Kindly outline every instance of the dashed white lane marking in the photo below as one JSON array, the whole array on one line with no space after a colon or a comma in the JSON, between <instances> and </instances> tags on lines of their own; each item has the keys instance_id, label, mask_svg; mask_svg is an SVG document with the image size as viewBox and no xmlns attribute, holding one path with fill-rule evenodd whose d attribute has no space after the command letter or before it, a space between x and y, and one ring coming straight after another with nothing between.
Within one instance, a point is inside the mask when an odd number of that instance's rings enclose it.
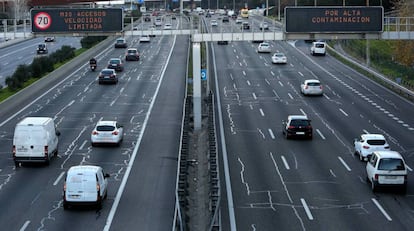
<instances>
[{"instance_id":1,"label":"dashed white lane marking","mask_svg":"<svg viewBox=\"0 0 414 231\"><path fill-rule=\"evenodd\" d=\"M29 220L28 219L20 229L19 231L25 231L28 226L29 225L31 221Z\"/></svg>"},{"instance_id":2,"label":"dashed white lane marking","mask_svg":"<svg viewBox=\"0 0 414 231\"><path fill-rule=\"evenodd\" d=\"M288 92L288 96L292 99L294 99L292 95L289 93Z\"/></svg>"},{"instance_id":3,"label":"dashed white lane marking","mask_svg":"<svg viewBox=\"0 0 414 231\"><path fill-rule=\"evenodd\" d=\"M249 80L247 80L247 85L250 86L251 84Z\"/></svg>"},{"instance_id":4,"label":"dashed white lane marking","mask_svg":"<svg viewBox=\"0 0 414 231\"><path fill-rule=\"evenodd\" d=\"M348 115L344 110L340 108L339 111L344 115L347 117L348 117Z\"/></svg>"},{"instance_id":5,"label":"dashed white lane marking","mask_svg":"<svg viewBox=\"0 0 414 231\"><path fill-rule=\"evenodd\" d=\"M300 108L300 112L303 113L301 114L306 116L307 115L302 108L301 110Z\"/></svg>"},{"instance_id":6,"label":"dashed white lane marking","mask_svg":"<svg viewBox=\"0 0 414 231\"><path fill-rule=\"evenodd\" d=\"M84 140L84 141L81 146L80 146L78 150L82 150L86 144L87 142L87 140Z\"/></svg>"},{"instance_id":7,"label":"dashed white lane marking","mask_svg":"<svg viewBox=\"0 0 414 231\"><path fill-rule=\"evenodd\" d=\"M275 136L272 130L272 129L269 128L268 131L270 135L273 140L275 139Z\"/></svg>"},{"instance_id":8,"label":"dashed white lane marking","mask_svg":"<svg viewBox=\"0 0 414 231\"><path fill-rule=\"evenodd\" d=\"M261 116L264 117L265 115L262 109L259 109Z\"/></svg>"},{"instance_id":9,"label":"dashed white lane marking","mask_svg":"<svg viewBox=\"0 0 414 231\"><path fill-rule=\"evenodd\" d=\"M252 93L253 98L256 100L257 100L257 97L255 93Z\"/></svg>"},{"instance_id":10,"label":"dashed white lane marking","mask_svg":"<svg viewBox=\"0 0 414 231\"><path fill-rule=\"evenodd\" d=\"M54 186L55 186L59 183L60 179L64 176L65 172L64 170L62 173L61 171L61 173L54 182L53 185Z\"/></svg>"},{"instance_id":11,"label":"dashed white lane marking","mask_svg":"<svg viewBox=\"0 0 414 231\"><path fill-rule=\"evenodd\" d=\"M323 140L327 140L326 139L322 133L319 129L316 129L316 131Z\"/></svg>"},{"instance_id":12,"label":"dashed white lane marking","mask_svg":"<svg viewBox=\"0 0 414 231\"><path fill-rule=\"evenodd\" d=\"M309 220L313 220L314 219L312 214L306 202L302 197L301 199L300 199L303 206L307 215Z\"/></svg>"},{"instance_id":13,"label":"dashed white lane marking","mask_svg":"<svg viewBox=\"0 0 414 231\"><path fill-rule=\"evenodd\" d=\"M281 157L282 161L284 164L286 169L289 170L290 170L290 167L285 157L282 155Z\"/></svg>"},{"instance_id":14,"label":"dashed white lane marking","mask_svg":"<svg viewBox=\"0 0 414 231\"><path fill-rule=\"evenodd\" d=\"M381 212L384 215L388 221L392 221L392 219L385 210L375 198L370 199L373 201L373 202Z\"/></svg>"},{"instance_id":15,"label":"dashed white lane marking","mask_svg":"<svg viewBox=\"0 0 414 231\"><path fill-rule=\"evenodd\" d=\"M349 171L351 171L351 169L342 158L338 156L338 158L345 168Z\"/></svg>"}]
</instances>

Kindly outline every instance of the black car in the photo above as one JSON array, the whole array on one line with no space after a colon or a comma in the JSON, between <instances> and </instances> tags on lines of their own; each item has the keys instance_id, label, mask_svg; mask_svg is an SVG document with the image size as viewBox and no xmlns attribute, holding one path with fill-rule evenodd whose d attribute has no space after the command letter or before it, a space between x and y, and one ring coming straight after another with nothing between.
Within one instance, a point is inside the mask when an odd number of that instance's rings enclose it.
<instances>
[{"instance_id":1,"label":"black car","mask_svg":"<svg viewBox=\"0 0 414 231\"><path fill-rule=\"evenodd\" d=\"M98 77L98 82L99 84L106 83L112 83L116 84L118 81L118 79L116 73L113 69L103 69L100 73Z\"/></svg>"},{"instance_id":2,"label":"black car","mask_svg":"<svg viewBox=\"0 0 414 231\"><path fill-rule=\"evenodd\" d=\"M241 28L243 30L249 30L250 28L250 24L247 22L243 22Z\"/></svg>"},{"instance_id":3,"label":"black car","mask_svg":"<svg viewBox=\"0 0 414 231\"><path fill-rule=\"evenodd\" d=\"M40 44L38 44L37 50L37 54L47 54L48 52L48 50L46 44L42 43Z\"/></svg>"},{"instance_id":4,"label":"black car","mask_svg":"<svg viewBox=\"0 0 414 231\"><path fill-rule=\"evenodd\" d=\"M229 17L225 16L222 18L222 22L224 23L225 22L229 22Z\"/></svg>"},{"instance_id":5,"label":"black car","mask_svg":"<svg viewBox=\"0 0 414 231\"><path fill-rule=\"evenodd\" d=\"M127 48L127 43L125 39L123 38L118 38L115 43L115 48Z\"/></svg>"},{"instance_id":6,"label":"black car","mask_svg":"<svg viewBox=\"0 0 414 231\"><path fill-rule=\"evenodd\" d=\"M125 60L128 61L139 61L140 58L138 50L135 48L129 48L127 51L126 55L125 56Z\"/></svg>"},{"instance_id":7,"label":"black car","mask_svg":"<svg viewBox=\"0 0 414 231\"><path fill-rule=\"evenodd\" d=\"M288 120L282 122L282 132L284 136L288 139L292 137L301 137L305 138L312 139L313 133L311 122L305 115L290 115L289 117L288 115Z\"/></svg>"},{"instance_id":8,"label":"black car","mask_svg":"<svg viewBox=\"0 0 414 231\"><path fill-rule=\"evenodd\" d=\"M108 65L107 68L109 69L113 69L118 72L122 72L124 68L123 69L123 64L121 60L122 59L116 58L111 58L109 62L108 61Z\"/></svg>"},{"instance_id":9,"label":"black car","mask_svg":"<svg viewBox=\"0 0 414 231\"><path fill-rule=\"evenodd\" d=\"M55 41L55 37L51 36L49 37L45 37L44 41L47 42L54 42Z\"/></svg>"},{"instance_id":10,"label":"black car","mask_svg":"<svg viewBox=\"0 0 414 231\"><path fill-rule=\"evenodd\" d=\"M151 16L148 14L146 14L142 17L144 17L144 21L146 22L150 22L151 20Z\"/></svg>"},{"instance_id":11,"label":"black car","mask_svg":"<svg viewBox=\"0 0 414 231\"><path fill-rule=\"evenodd\" d=\"M228 41L220 40L222 41L218 41L217 44L220 45L228 45Z\"/></svg>"}]
</instances>

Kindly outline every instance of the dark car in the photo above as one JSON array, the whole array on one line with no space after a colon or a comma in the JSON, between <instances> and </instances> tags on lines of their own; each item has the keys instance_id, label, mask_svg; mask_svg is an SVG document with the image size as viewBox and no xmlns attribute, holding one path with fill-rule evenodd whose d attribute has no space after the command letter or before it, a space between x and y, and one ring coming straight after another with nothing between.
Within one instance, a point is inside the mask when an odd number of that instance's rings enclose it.
<instances>
[{"instance_id":1,"label":"dark car","mask_svg":"<svg viewBox=\"0 0 414 231\"><path fill-rule=\"evenodd\" d=\"M112 69L113 69L118 72L122 72L123 70L123 64L121 60L122 59L116 58L111 58L108 63L108 64L107 68Z\"/></svg>"},{"instance_id":2,"label":"dark car","mask_svg":"<svg viewBox=\"0 0 414 231\"><path fill-rule=\"evenodd\" d=\"M45 37L44 41L47 42L54 42L55 41L55 37L51 36L47 37Z\"/></svg>"},{"instance_id":3,"label":"dark car","mask_svg":"<svg viewBox=\"0 0 414 231\"><path fill-rule=\"evenodd\" d=\"M216 43L219 45L228 45L228 41L221 40Z\"/></svg>"},{"instance_id":4,"label":"dark car","mask_svg":"<svg viewBox=\"0 0 414 231\"><path fill-rule=\"evenodd\" d=\"M247 21L243 22L242 23L241 29L244 30L249 30L250 29L250 25L249 22L245 22Z\"/></svg>"},{"instance_id":5,"label":"dark car","mask_svg":"<svg viewBox=\"0 0 414 231\"><path fill-rule=\"evenodd\" d=\"M129 48L127 51L126 55L125 56L125 60L128 61L139 61L140 58L138 50L135 48Z\"/></svg>"},{"instance_id":6,"label":"dark car","mask_svg":"<svg viewBox=\"0 0 414 231\"><path fill-rule=\"evenodd\" d=\"M127 43L125 39L123 38L118 38L115 43L115 48L127 48Z\"/></svg>"},{"instance_id":7,"label":"dark car","mask_svg":"<svg viewBox=\"0 0 414 231\"><path fill-rule=\"evenodd\" d=\"M115 70L111 69L103 69L100 73L98 77L98 82L99 84L106 83L115 83L115 85L118 81L118 79Z\"/></svg>"},{"instance_id":8,"label":"dark car","mask_svg":"<svg viewBox=\"0 0 414 231\"><path fill-rule=\"evenodd\" d=\"M45 43L40 43L40 45L39 43L37 47L36 51L37 49L37 54L47 54L48 52L48 51L47 47Z\"/></svg>"},{"instance_id":9,"label":"dark car","mask_svg":"<svg viewBox=\"0 0 414 231\"><path fill-rule=\"evenodd\" d=\"M144 14L143 17L144 17L144 21L146 22L150 22L151 21L151 17L150 14Z\"/></svg>"},{"instance_id":10,"label":"dark car","mask_svg":"<svg viewBox=\"0 0 414 231\"><path fill-rule=\"evenodd\" d=\"M229 17L225 16L222 18L222 22L229 22L229 20L230 22Z\"/></svg>"},{"instance_id":11,"label":"dark car","mask_svg":"<svg viewBox=\"0 0 414 231\"><path fill-rule=\"evenodd\" d=\"M305 138L312 139L313 133L311 122L305 115L289 115L287 121L283 121L282 128L282 132L286 138L287 139L291 138L292 137L301 137Z\"/></svg>"}]
</instances>

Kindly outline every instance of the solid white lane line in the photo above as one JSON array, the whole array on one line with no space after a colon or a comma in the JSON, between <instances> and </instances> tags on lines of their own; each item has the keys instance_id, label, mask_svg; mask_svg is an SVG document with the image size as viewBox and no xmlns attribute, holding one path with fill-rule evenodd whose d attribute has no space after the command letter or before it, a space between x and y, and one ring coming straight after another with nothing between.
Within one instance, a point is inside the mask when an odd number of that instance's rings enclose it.
<instances>
[{"instance_id":1,"label":"solid white lane line","mask_svg":"<svg viewBox=\"0 0 414 231\"><path fill-rule=\"evenodd\" d=\"M307 115L302 108L301 110L300 108L300 112L303 113L301 114L306 116Z\"/></svg>"},{"instance_id":2,"label":"solid white lane line","mask_svg":"<svg viewBox=\"0 0 414 231\"><path fill-rule=\"evenodd\" d=\"M53 184L53 186L55 186L59 183L60 179L64 176L65 172L64 170L62 173L61 171L61 173L57 178Z\"/></svg>"},{"instance_id":3,"label":"solid white lane line","mask_svg":"<svg viewBox=\"0 0 414 231\"><path fill-rule=\"evenodd\" d=\"M269 128L268 131L272 139L275 139L275 136L272 130L272 129Z\"/></svg>"},{"instance_id":4,"label":"solid white lane line","mask_svg":"<svg viewBox=\"0 0 414 231\"><path fill-rule=\"evenodd\" d=\"M242 72L244 76L246 76L246 72L244 71Z\"/></svg>"},{"instance_id":5,"label":"solid white lane line","mask_svg":"<svg viewBox=\"0 0 414 231\"><path fill-rule=\"evenodd\" d=\"M288 163L284 156L282 155L281 157L282 161L284 164L286 169L289 170L290 170L289 164Z\"/></svg>"},{"instance_id":6,"label":"solid white lane line","mask_svg":"<svg viewBox=\"0 0 414 231\"><path fill-rule=\"evenodd\" d=\"M29 225L31 221L29 220L28 219L20 229L19 231L25 231L28 226Z\"/></svg>"},{"instance_id":7,"label":"solid white lane line","mask_svg":"<svg viewBox=\"0 0 414 231\"><path fill-rule=\"evenodd\" d=\"M300 72L298 72L300 76L304 77L304 75Z\"/></svg>"},{"instance_id":8,"label":"solid white lane line","mask_svg":"<svg viewBox=\"0 0 414 231\"><path fill-rule=\"evenodd\" d=\"M279 84L282 88L284 86L282 82L280 81L278 81Z\"/></svg>"},{"instance_id":9,"label":"solid white lane line","mask_svg":"<svg viewBox=\"0 0 414 231\"><path fill-rule=\"evenodd\" d=\"M392 221L392 219L385 210L375 198L370 199L373 201L373 202L381 212L384 215L388 221Z\"/></svg>"},{"instance_id":10,"label":"solid white lane line","mask_svg":"<svg viewBox=\"0 0 414 231\"><path fill-rule=\"evenodd\" d=\"M264 117L265 115L262 109L259 109L261 116Z\"/></svg>"},{"instance_id":11,"label":"solid white lane line","mask_svg":"<svg viewBox=\"0 0 414 231\"><path fill-rule=\"evenodd\" d=\"M323 135L319 129L316 129L317 132L323 140L327 140L326 139Z\"/></svg>"},{"instance_id":12,"label":"solid white lane line","mask_svg":"<svg viewBox=\"0 0 414 231\"><path fill-rule=\"evenodd\" d=\"M246 81L249 87L251 84L249 80Z\"/></svg>"},{"instance_id":13,"label":"solid white lane line","mask_svg":"<svg viewBox=\"0 0 414 231\"><path fill-rule=\"evenodd\" d=\"M341 109L339 109L341 113L343 113L347 118L348 116L348 115L344 110L340 108Z\"/></svg>"},{"instance_id":14,"label":"solid white lane line","mask_svg":"<svg viewBox=\"0 0 414 231\"><path fill-rule=\"evenodd\" d=\"M348 171L351 171L351 169L346 163L339 155L338 158L340 161Z\"/></svg>"},{"instance_id":15,"label":"solid white lane line","mask_svg":"<svg viewBox=\"0 0 414 231\"><path fill-rule=\"evenodd\" d=\"M255 93L252 93L253 98L256 100L257 100L257 97Z\"/></svg>"},{"instance_id":16,"label":"solid white lane line","mask_svg":"<svg viewBox=\"0 0 414 231\"><path fill-rule=\"evenodd\" d=\"M302 197L301 199L300 199L303 206L307 215L309 220L313 220L314 219L310 210L306 202Z\"/></svg>"}]
</instances>

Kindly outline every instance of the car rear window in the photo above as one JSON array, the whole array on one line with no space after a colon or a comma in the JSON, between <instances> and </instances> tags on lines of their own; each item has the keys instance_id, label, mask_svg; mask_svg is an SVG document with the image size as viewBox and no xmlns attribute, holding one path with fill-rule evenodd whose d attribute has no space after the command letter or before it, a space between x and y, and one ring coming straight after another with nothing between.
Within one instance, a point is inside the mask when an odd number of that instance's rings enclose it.
<instances>
[{"instance_id":1,"label":"car rear window","mask_svg":"<svg viewBox=\"0 0 414 231\"><path fill-rule=\"evenodd\" d=\"M101 126L97 126L96 130L99 131L114 131L115 129L115 127L111 125L99 125Z\"/></svg>"},{"instance_id":2,"label":"car rear window","mask_svg":"<svg viewBox=\"0 0 414 231\"><path fill-rule=\"evenodd\" d=\"M320 86L320 83L314 82L310 82L306 84L309 86Z\"/></svg>"},{"instance_id":3,"label":"car rear window","mask_svg":"<svg viewBox=\"0 0 414 231\"><path fill-rule=\"evenodd\" d=\"M310 126L310 121L308 120L292 120L290 124L292 126Z\"/></svg>"},{"instance_id":4,"label":"car rear window","mask_svg":"<svg viewBox=\"0 0 414 231\"><path fill-rule=\"evenodd\" d=\"M120 60L110 60L110 63L113 64L119 64L120 62Z\"/></svg>"},{"instance_id":5,"label":"car rear window","mask_svg":"<svg viewBox=\"0 0 414 231\"><path fill-rule=\"evenodd\" d=\"M319 48L324 48L324 44L322 43L318 43L314 45L316 46L314 47Z\"/></svg>"},{"instance_id":6,"label":"car rear window","mask_svg":"<svg viewBox=\"0 0 414 231\"><path fill-rule=\"evenodd\" d=\"M381 158L378 166L378 170L390 170L388 171L395 170L405 170L405 166L402 160L401 159L389 158L383 158L382 160Z\"/></svg>"},{"instance_id":7,"label":"car rear window","mask_svg":"<svg viewBox=\"0 0 414 231\"><path fill-rule=\"evenodd\" d=\"M110 75L114 73L112 70L103 70L101 73L103 74Z\"/></svg>"},{"instance_id":8,"label":"car rear window","mask_svg":"<svg viewBox=\"0 0 414 231\"><path fill-rule=\"evenodd\" d=\"M371 145L385 145L386 141L384 140L379 139L376 139L372 140L367 140L367 143Z\"/></svg>"},{"instance_id":9,"label":"car rear window","mask_svg":"<svg viewBox=\"0 0 414 231\"><path fill-rule=\"evenodd\" d=\"M138 52L135 50L128 50L128 54L136 54Z\"/></svg>"}]
</instances>

